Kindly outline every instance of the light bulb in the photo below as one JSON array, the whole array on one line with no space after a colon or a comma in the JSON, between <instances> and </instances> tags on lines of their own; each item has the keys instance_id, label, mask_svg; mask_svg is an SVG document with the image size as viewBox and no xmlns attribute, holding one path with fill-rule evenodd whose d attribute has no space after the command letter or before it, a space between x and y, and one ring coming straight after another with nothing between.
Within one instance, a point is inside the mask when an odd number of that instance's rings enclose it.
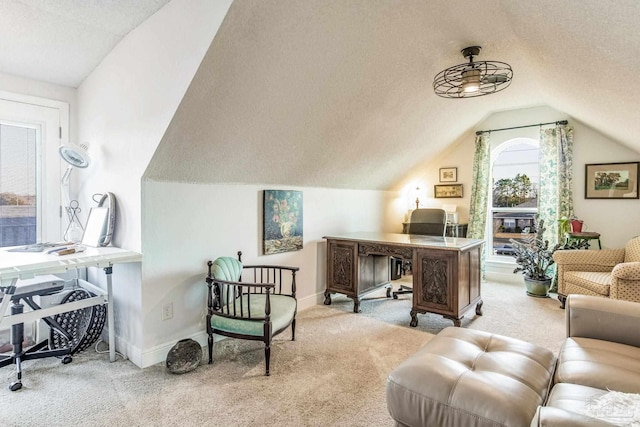
<instances>
[{"instance_id":1,"label":"light bulb","mask_svg":"<svg viewBox=\"0 0 640 427\"><path fill-rule=\"evenodd\" d=\"M477 92L480 88L480 70L475 69L471 69L462 72L462 83L461 88L463 92L468 93Z\"/></svg>"}]
</instances>

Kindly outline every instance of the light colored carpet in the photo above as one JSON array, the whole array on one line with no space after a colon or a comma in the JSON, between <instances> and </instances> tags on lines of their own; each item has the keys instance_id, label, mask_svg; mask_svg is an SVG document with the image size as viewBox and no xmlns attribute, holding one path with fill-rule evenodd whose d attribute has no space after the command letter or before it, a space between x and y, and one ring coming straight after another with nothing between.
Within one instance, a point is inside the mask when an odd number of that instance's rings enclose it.
<instances>
[{"instance_id":1,"label":"light colored carpet","mask_svg":"<svg viewBox=\"0 0 640 427\"><path fill-rule=\"evenodd\" d=\"M392 426L385 400L385 380L389 372L428 341L443 327L451 326L452 322L434 314L420 315L418 328L408 327L411 295L403 295L397 300L385 299L383 290L369 295L360 303L364 313L354 314L352 301L343 296L334 296L332 306L317 306L298 314L296 342L290 341L290 331L277 336L272 348L271 377L264 377L263 345L259 343L236 340L226 340L216 345L215 364L203 364L194 371L183 375L171 375L161 364L142 370L127 361L108 362L108 355L89 351L75 356L72 363L64 366L55 358L24 362L23 390L12 392L6 387L14 379L12 366L0 369L0 414L1 426L365 426ZM544 346L557 353L564 336L564 313L556 299L540 299L527 297L522 286L492 283L483 283L484 316L476 316L473 309L462 320L462 326L512 336Z\"/></svg>"}]
</instances>

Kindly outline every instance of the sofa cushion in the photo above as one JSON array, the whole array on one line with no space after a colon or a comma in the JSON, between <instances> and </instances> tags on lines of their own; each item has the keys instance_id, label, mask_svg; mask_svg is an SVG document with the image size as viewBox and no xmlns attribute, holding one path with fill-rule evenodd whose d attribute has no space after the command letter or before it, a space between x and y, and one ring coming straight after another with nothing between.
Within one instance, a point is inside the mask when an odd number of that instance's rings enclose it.
<instances>
[{"instance_id":1,"label":"sofa cushion","mask_svg":"<svg viewBox=\"0 0 640 427\"><path fill-rule=\"evenodd\" d=\"M589 290L596 296L608 296L611 282L611 272L599 272L577 271L568 271L564 273L565 286L567 294L576 293L583 293L581 292L571 292L572 285L578 286L581 288Z\"/></svg>"},{"instance_id":2,"label":"sofa cushion","mask_svg":"<svg viewBox=\"0 0 640 427\"><path fill-rule=\"evenodd\" d=\"M566 383L577 384L605 390L614 390L629 393L640 393L640 348L608 341L577 337L571 337L566 339L559 353L558 364L555 375L555 383Z\"/></svg>"},{"instance_id":3,"label":"sofa cushion","mask_svg":"<svg viewBox=\"0 0 640 427\"><path fill-rule=\"evenodd\" d=\"M538 406L545 400L555 364L555 357L549 350L517 339L496 335L481 331L450 327L442 331L415 354L390 373L387 382L387 404L390 414L399 425L418 426L524 426L529 424Z\"/></svg>"},{"instance_id":4,"label":"sofa cushion","mask_svg":"<svg viewBox=\"0 0 640 427\"><path fill-rule=\"evenodd\" d=\"M591 401L607 393L607 390L577 384L563 383L555 385L552 389L547 402L546 406L557 408L584 415L588 415L588 406Z\"/></svg>"}]
</instances>

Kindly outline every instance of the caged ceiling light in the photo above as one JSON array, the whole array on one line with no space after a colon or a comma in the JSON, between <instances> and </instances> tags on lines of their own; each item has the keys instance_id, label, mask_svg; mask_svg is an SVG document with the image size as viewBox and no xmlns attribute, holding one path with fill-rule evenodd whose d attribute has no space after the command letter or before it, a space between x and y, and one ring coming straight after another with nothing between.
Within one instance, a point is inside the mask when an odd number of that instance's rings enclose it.
<instances>
[{"instance_id":1,"label":"caged ceiling light","mask_svg":"<svg viewBox=\"0 0 640 427\"><path fill-rule=\"evenodd\" d=\"M461 52L464 57L469 59L469 62L451 67L444 70L437 74L434 79L433 86L436 95L446 98L467 98L491 94L502 90L509 86L513 76L513 72L510 65L502 62L494 61L480 61L474 62L474 56L478 56L481 49L480 45L463 48Z\"/></svg>"}]
</instances>

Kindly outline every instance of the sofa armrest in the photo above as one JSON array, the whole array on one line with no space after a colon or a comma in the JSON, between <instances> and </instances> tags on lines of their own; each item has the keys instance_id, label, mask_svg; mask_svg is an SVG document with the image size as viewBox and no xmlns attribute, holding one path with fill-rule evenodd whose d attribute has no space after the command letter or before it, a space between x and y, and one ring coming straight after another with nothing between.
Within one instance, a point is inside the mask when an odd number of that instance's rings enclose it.
<instances>
[{"instance_id":1,"label":"sofa armrest","mask_svg":"<svg viewBox=\"0 0 640 427\"><path fill-rule=\"evenodd\" d=\"M566 329L567 337L579 337L597 339L640 347L640 336L637 332L637 326L640 321L640 303L576 294L568 295L566 310Z\"/></svg>"},{"instance_id":2,"label":"sofa armrest","mask_svg":"<svg viewBox=\"0 0 640 427\"><path fill-rule=\"evenodd\" d=\"M530 425L532 427L541 427L545 426L562 427L585 426L594 427L615 426L613 424L583 415L558 408L552 407L547 407L539 406L533 419Z\"/></svg>"},{"instance_id":3,"label":"sofa armrest","mask_svg":"<svg viewBox=\"0 0 640 427\"><path fill-rule=\"evenodd\" d=\"M616 265L612 270L611 275L610 298L630 301L640 302L640 262L626 262Z\"/></svg>"},{"instance_id":4,"label":"sofa armrest","mask_svg":"<svg viewBox=\"0 0 640 427\"><path fill-rule=\"evenodd\" d=\"M596 251L586 250L559 250L554 252L553 257L556 264L564 267L566 271L610 271L616 265L624 261L624 249L621 248L617 249L605 249ZM608 270L602 267L610 267Z\"/></svg>"},{"instance_id":5,"label":"sofa armrest","mask_svg":"<svg viewBox=\"0 0 640 427\"><path fill-rule=\"evenodd\" d=\"M640 262L625 262L616 265L612 271L612 276L619 279L628 280L638 280L640 283Z\"/></svg>"}]
</instances>

